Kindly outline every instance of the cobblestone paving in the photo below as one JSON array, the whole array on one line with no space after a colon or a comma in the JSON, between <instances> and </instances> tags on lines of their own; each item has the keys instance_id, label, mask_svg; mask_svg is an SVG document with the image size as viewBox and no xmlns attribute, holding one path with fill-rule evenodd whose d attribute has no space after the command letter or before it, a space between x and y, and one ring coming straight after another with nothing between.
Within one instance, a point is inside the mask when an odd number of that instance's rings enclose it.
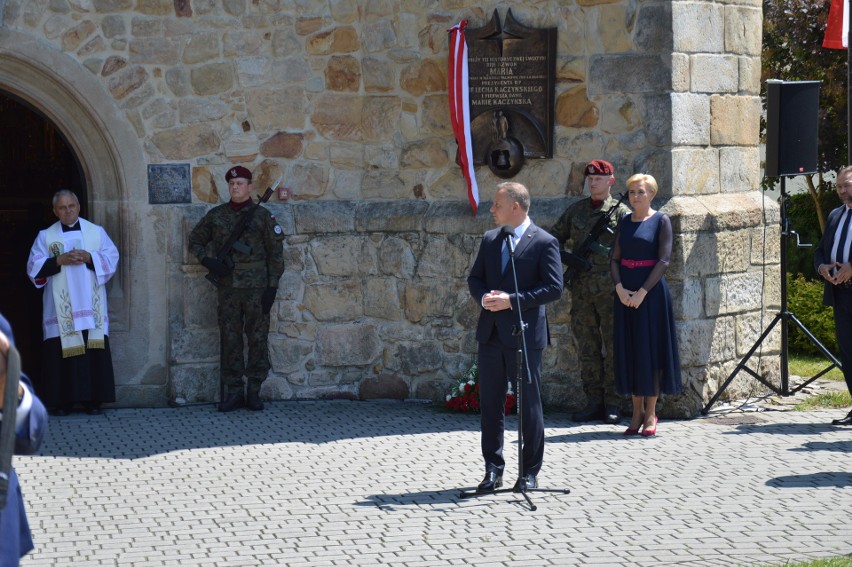
<instances>
[{"instance_id":1,"label":"cobblestone paving","mask_svg":"<svg viewBox=\"0 0 852 567\"><path fill-rule=\"evenodd\" d=\"M37 547L22 566L148 566L517 565L744 566L852 554L848 517L852 506L852 429L827 425L840 411L712 412L709 417L685 421L661 420L657 438L624 438L622 426L572 423L564 414L546 414L547 447L539 485L545 488L570 488L570 494L531 493L538 510L532 512L520 495L510 493L461 500L458 490L475 485L482 477L477 416L444 413L429 405L387 402L310 401L268 403L265 412L219 414L209 405L168 409L117 409L98 416L75 415L51 419L49 434L41 455L16 458ZM517 440L512 430L507 435L507 481L512 484L517 468Z\"/></svg>"}]
</instances>

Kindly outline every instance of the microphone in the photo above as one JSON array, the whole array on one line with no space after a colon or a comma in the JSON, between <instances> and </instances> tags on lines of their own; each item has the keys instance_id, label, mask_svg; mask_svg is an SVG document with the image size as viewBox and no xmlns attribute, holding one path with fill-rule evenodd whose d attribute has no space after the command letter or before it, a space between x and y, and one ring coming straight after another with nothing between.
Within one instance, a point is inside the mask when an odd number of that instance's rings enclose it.
<instances>
[{"instance_id":1,"label":"microphone","mask_svg":"<svg viewBox=\"0 0 852 567\"><path fill-rule=\"evenodd\" d=\"M506 240L509 251L511 255L513 255L515 246L514 242L515 232L514 228L509 225L505 225L501 227L501 233Z\"/></svg>"}]
</instances>

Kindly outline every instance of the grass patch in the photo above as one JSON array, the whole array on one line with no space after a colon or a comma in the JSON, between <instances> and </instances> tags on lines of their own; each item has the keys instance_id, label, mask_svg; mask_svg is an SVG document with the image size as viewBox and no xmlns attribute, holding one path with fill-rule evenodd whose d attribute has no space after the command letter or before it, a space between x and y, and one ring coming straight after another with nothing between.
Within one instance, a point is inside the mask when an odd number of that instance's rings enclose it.
<instances>
[{"instance_id":1,"label":"grass patch","mask_svg":"<svg viewBox=\"0 0 852 567\"><path fill-rule=\"evenodd\" d=\"M832 363L824 357L810 354L805 355L790 353L788 357L788 364L790 374L807 378L813 377ZM842 371L835 367L821 377L833 380L841 381L844 379Z\"/></svg>"},{"instance_id":2,"label":"grass patch","mask_svg":"<svg viewBox=\"0 0 852 567\"><path fill-rule=\"evenodd\" d=\"M801 403L795 406L795 410L805 411L814 409L827 408L846 408L852 405L852 397L848 392L840 391L841 392L825 393L810 397Z\"/></svg>"},{"instance_id":3,"label":"grass patch","mask_svg":"<svg viewBox=\"0 0 852 567\"><path fill-rule=\"evenodd\" d=\"M788 562L781 564L771 566L773 567L852 567L852 557L845 556L841 557L824 559L802 562L796 562L794 563Z\"/></svg>"}]
</instances>

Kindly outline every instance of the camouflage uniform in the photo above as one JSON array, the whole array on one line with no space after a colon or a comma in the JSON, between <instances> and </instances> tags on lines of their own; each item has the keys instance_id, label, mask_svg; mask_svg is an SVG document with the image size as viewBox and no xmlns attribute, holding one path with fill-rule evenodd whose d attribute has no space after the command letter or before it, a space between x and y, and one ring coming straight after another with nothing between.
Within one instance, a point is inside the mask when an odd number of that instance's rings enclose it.
<instances>
[{"instance_id":1,"label":"camouflage uniform","mask_svg":"<svg viewBox=\"0 0 852 567\"><path fill-rule=\"evenodd\" d=\"M608 407L621 407L622 401L615 390L613 361L611 354L613 335L613 286L610 274L609 254L615 242L615 235L604 230L598 238L598 246L593 246L588 259L592 267L590 272L573 271L571 317L572 328L577 343L583 386L587 399L587 405L602 404ZM599 218L619 201L609 195L600 207L592 208L591 198L581 199L568 207L550 231L567 251L580 246ZM622 203L610 220L609 225L614 232L617 227L619 219L631 210Z\"/></svg>"},{"instance_id":2,"label":"camouflage uniform","mask_svg":"<svg viewBox=\"0 0 852 567\"><path fill-rule=\"evenodd\" d=\"M270 212L259 205L252 203L235 212L228 202L211 209L193 229L189 236L189 250L200 259L216 253L228 238L240 218L254 209L253 217L230 255L235 267L230 275L219 277L218 298L218 322L220 329L220 378L227 395L242 391L242 377L246 375L249 394L258 392L271 367L268 352L268 336L271 317L261 309L261 297L268 287L277 288L279 279L284 270L283 247L284 233ZM243 331L248 341L248 365L244 364L243 349Z\"/></svg>"}]
</instances>

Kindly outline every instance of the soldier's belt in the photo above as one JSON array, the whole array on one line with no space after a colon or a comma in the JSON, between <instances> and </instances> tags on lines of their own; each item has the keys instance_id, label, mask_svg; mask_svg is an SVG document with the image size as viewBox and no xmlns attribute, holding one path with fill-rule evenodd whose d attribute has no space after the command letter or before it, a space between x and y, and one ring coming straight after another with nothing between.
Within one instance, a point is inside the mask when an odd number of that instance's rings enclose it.
<instances>
[{"instance_id":1,"label":"soldier's belt","mask_svg":"<svg viewBox=\"0 0 852 567\"><path fill-rule=\"evenodd\" d=\"M266 263L262 261L257 261L255 262L239 262L234 264L235 269L247 269L264 268L266 267Z\"/></svg>"}]
</instances>

